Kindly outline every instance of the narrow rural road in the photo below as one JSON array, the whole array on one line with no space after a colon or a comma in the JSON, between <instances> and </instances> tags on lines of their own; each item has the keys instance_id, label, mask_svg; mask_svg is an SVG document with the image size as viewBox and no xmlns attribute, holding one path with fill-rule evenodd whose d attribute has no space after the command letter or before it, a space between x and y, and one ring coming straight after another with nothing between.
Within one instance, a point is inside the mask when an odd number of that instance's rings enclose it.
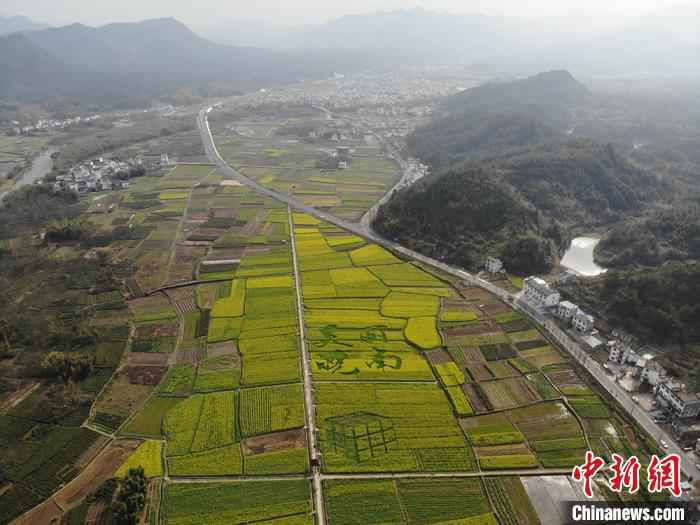
<instances>
[{"instance_id":1,"label":"narrow rural road","mask_svg":"<svg viewBox=\"0 0 700 525\"><path fill-rule=\"evenodd\" d=\"M431 479L454 478L492 477L505 476L538 476L561 475L571 475L571 469L560 469L514 469L495 471L426 472L386 473L344 474L322 474L322 480L349 480L394 479Z\"/></svg>"},{"instance_id":2,"label":"narrow rural road","mask_svg":"<svg viewBox=\"0 0 700 525\"><path fill-rule=\"evenodd\" d=\"M211 106L201 110L198 115L198 125L207 157L220 168L225 175L238 181L269 197L285 203L292 208L299 210L351 232L396 253L462 279L470 284L485 289L509 304L532 320L552 337L595 377L598 381L649 434L653 439L659 442L663 439L668 445L667 452L678 454L682 459L682 469L686 476L700 480L700 469L695 465L699 463L696 454L683 452L667 433L652 421L649 415L639 408L622 389L607 376L578 343L565 336L552 320L546 318L510 293L475 275L413 251L377 235L367 225L351 223L265 187L243 175L228 165L220 155L214 143L207 117L215 106Z\"/></svg>"},{"instance_id":3,"label":"narrow rural road","mask_svg":"<svg viewBox=\"0 0 700 525\"><path fill-rule=\"evenodd\" d=\"M320 474L319 477L321 481L336 480L418 479L437 479L493 477L570 475L572 469L553 468L551 469L514 469L495 471L471 471L437 472L357 473ZM209 483L227 483L269 481L281 481L293 479L309 479L314 477L313 472L311 476L303 475L237 476L180 477L176 476L168 477L168 482L186 484Z\"/></svg>"},{"instance_id":4,"label":"narrow rural road","mask_svg":"<svg viewBox=\"0 0 700 525\"><path fill-rule=\"evenodd\" d=\"M375 217L379 208L390 199L394 191L406 185L413 180L417 180L415 168L409 165L395 148L383 140L378 134L370 130L366 130L376 138L379 143L384 145L390 156L398 163L402 173L401 178L376 202L372 206L361 218L359 225L367 232L372 232L371 228L371 224ZM325 113L327 120L332 120L334 119L353 123L354 119L347 117L336 117L331 110L323 106L317 105L312 105L313 108Z\"/></svg>"},{"instance_id":5,"label":"narrow rural road","mask_svg":"<svg viewBox=\"0 0 700 525\"><path fill-rule=\"evenodd\" d=\"M302 360L302 368L304 391L304 399L306 423L306 432L309 446L310 462L316 516L318 525L325 525L326 521L320 468L321 462L319 445L317 440L318 435L315 417L315 408L310 361L310 356L306 342L303 302L302 298L301 281L299 273L293 215L291 207L288 207L289 232L290 232L295 289L300 344Z\"/></svg>"},{"instance_id":6,"label":"narrow rural road","mask_svg":"<svg viewBox=\"0 0 700 525\"><path fill-rule=\"evenodd\" d=\"M187 219L187 215L192 203L193 193L196 187L205 181L209 177L215 173L216 169L214 168L201 179L197 181L189 188L189 192L185 208L181 216L169 250L169 254L165 272L165 277L161 287L171 284L169 280L170 273L176 257L177 247L185 223Z\"/></svg>"}]
</instances>

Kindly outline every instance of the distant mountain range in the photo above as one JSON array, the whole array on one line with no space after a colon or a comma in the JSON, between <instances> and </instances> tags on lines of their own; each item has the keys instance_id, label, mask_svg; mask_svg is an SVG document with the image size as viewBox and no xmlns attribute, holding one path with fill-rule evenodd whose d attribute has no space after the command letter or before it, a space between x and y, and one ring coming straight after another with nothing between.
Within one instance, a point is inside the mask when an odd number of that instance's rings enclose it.
<instances>
[{"instance_id":1,"label":"distant mountain range","mask_svg":"<svg viewBox=\"0 0 700 525\"><path fill-rule=\"evenodd\" d=\"M196 88L221 84L242 88L298 79L318 73L321 69L314 64L308 65L281 52L216 44L198 36L177 20L166 18L133 23L112 24L96 28L79 24L0 36L0 98L33 102L64 98L85 99L98 102L123 100L125 104L175 91L184 86Z\"/></svg>"},{"instance_id":2,"label":"distant mountain range","mask_svg":"<svg viewBox=\"0 0 700 525\"><path fill-rule=\"evenodd\" d=\"M0 17L0 99L29 102L72 99L87 103L131 105L187 87L204 95L326 75L335 72L350 72L369 68L384 69L415 65L476 65L494 75L523 76L539 71L565 68L577 74L594 76L655 75L664 77L700 75L700 37L697 30L698 8L682 10L668 10L620 28L607 25L579 24L572 20L501 18L478 15L441 14L419 9L347 16L319 25L284 28L253 22L224 22L198 29L199 36L177 20L166 18L94 27L77 24L62 27L39 29L36 23L21 17Z\"/></svg>"},{"instance_id":3,"label":"distant mountain range","mask_svg":"<svg viewBox=\"0 0 700 525\"><path fill-rule=\"evenodd\" d=\"M363 57L368 65L453 64L470 65L488 63L493 70L521 74L531 74L537 71L566 68L578 75L629 74L700 75L700 40L698 26L700 11L697 7L664 9L642 19L631 19L623 25L604 16L591 17L583 23L576 17L562 17L537 19L445 14L418 9L345 16L320 25L281 27L258 22L229 21L197 28L199 34L221 43L255 46L316 53L320 50L339 56Z\"/></svg>"},{"instance_id":4,"label":"distant mountain range","mask_svg":"<svg viewBox=\"0 0 700 525\"><path fill-rule=\"evenodd\" d=\"M0 35L9 34L22 31L28 31L39 30L45 28L45 25L22 16L4 16L0 15Z\"/></svg>"}]
</instances>

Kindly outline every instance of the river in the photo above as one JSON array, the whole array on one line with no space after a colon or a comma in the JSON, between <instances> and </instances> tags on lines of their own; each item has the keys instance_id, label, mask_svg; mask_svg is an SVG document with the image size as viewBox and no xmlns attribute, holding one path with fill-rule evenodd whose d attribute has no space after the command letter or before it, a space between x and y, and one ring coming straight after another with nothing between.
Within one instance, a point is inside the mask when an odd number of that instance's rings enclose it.
<instances>
[{"instance_id":1,"label":"river","mask_svg":"<svg viewBox=\"0 0 700 525\"><path fill-rule=\"evenodd\" d=\"M572 240L569 247L561 260L560 265L577 273L584 276L595 276L608 271L601 267L594 262L593 254L596 246L601 240L593 237L577 237Z\"/></svg>"},{"instance_id":2,"label":"river","mask_svg":"<svg viewBox=\"0 0 700 525\"><path fill-rule=\"evenodd\" d=\"M50 156L58 150L53 148L49 148L41 153L33 159L32 163L29 169L23 172L12 188L6 191L0 192L0 202L11 192L16 190L22 187L33 183L41 179L45 176L50 173L53 168L53 160Z\"/></svg>"}]
</instances>

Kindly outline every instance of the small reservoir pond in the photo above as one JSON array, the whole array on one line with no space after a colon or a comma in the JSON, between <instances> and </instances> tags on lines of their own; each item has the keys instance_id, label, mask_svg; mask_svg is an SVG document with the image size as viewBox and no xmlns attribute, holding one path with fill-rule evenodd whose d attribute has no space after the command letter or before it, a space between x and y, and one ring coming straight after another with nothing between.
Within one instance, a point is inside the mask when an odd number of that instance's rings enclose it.
<instances>
[{"instance_id":1,"label":"small reservoir pond","mask_svg":"<svg viewBox=\"0 0 700 525\"><path fill-rule=\"evenodd\" d=\"M594 262L593 253L596 246L601 240L593 237L577 237L572 240L570 245L560 262L561 266L574 271L583 276L596 276L607 271L606 269L601 267Z\"/></svg>"}]
</instances>

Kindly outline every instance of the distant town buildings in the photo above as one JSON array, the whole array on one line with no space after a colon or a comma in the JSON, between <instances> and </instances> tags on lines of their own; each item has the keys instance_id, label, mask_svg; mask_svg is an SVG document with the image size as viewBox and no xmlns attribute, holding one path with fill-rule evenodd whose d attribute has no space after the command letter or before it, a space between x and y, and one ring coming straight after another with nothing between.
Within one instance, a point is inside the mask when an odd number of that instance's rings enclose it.
<instances>
[{"instance_id":1,"label":"distant town buildings","mask_svg":"<svg viewBox=\"0 0 700 525\"><path fill-rule=\"evenodd\" d=\"M22 125L17 121L11 121L11 134L18 135L30 135L37 132L42 132L65 128L74 125L91 122L102 118L101 115L92 115L84 117L79 116L65 119L41 119L31 124Z\"/></svg>"},{"instance_id":2,"label":"distant town buildings","mask_svg":"<svg viewBox=\"0 0 700 525\"><path fill-rule=\"evenodd\" d=\"M336 148L335 156L338 169L347 169L351 167L352 159L350 148L345 146L340 146Z\"/></svg>"}]
</instances>

